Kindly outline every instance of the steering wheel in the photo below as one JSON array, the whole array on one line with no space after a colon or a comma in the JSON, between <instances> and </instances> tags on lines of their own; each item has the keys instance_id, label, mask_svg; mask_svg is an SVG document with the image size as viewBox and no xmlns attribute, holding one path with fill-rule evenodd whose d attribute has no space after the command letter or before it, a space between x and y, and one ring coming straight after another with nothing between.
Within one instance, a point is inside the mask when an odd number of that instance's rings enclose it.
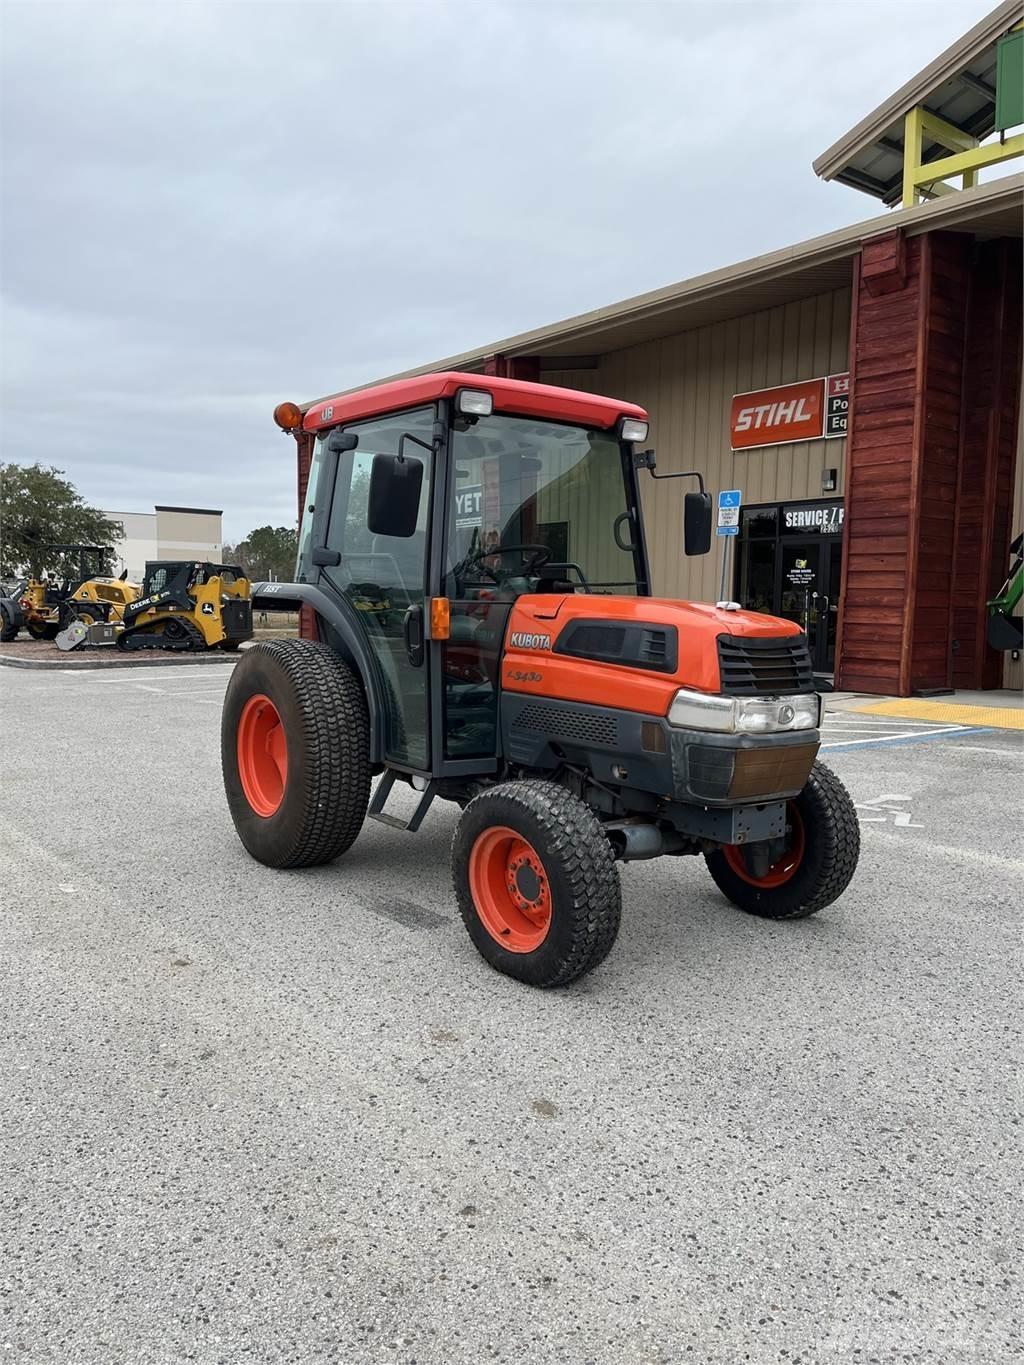
<instances>
[{"instance_id":1,"label":"steering wheel","mask_svg":"<svg viewBox=\"0 0 1024 1365\"><path fill-rule=\"evenodd\" d=\"M466 563L476 563L495 584L501 584L509 578L520 576L528 577L551 559L552 552L548 546L529 543L501 545L489 551L477 551L468 557ZM484 560L517 552L530 555L528 561L523 564L517 574L489 567Z\"/></svg>"}]
</instances>

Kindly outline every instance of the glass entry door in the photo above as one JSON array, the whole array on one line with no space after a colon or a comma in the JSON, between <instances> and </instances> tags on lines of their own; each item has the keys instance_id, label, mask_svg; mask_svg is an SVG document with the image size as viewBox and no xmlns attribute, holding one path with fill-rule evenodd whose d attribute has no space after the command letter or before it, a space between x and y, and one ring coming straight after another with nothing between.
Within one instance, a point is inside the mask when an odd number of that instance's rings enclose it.
<instances>
[{"instance_id":1,"label":"glass entry door","mask_svg":"<svg viewBox=\"0 0 1024 1365\"><path fill-rule=\"evenodd\" d=\"M834 669L841 549L840 541L815 539L803 541L782 541L779 548L777 598L779 605L777 614L798 624L807 634L814 670L818 673L832 673Z\"/></svg>"}]
</instances>

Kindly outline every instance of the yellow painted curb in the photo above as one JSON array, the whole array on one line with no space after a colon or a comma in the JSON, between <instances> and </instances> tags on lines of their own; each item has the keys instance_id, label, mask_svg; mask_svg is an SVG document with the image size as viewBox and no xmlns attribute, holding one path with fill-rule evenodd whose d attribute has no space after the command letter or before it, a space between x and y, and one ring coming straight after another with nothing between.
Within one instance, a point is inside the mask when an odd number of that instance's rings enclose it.
<instances>
[{"instance_id":1,"label":"yellow painted curb","mask_svg":"<svg viewBox=\"0 0 1024 1365\"><path fill-rule=\"evenodd\" d=\"M1024 730L1024 709L967 705L918 699L903 699L861 706L854 709L862 713L945 723L1019 730Z\"/></svg>"}]
</instances>

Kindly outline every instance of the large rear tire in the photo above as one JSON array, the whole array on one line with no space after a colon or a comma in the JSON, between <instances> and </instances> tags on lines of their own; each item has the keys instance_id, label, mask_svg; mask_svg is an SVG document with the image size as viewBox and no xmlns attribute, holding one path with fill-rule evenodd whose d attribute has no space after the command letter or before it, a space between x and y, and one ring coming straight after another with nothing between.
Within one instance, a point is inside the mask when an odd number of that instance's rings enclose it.
<instances>
[{"instance_id":1,"label":"large rear tire","mask_svg":"<svg viewBox=\"0 0 1024 1365\"><path fill-rule=\"evenodd\" d=\"M548 988L569 984L594 968L608 955L618 933L621 913L620 883L611 845L592 811L569 790L543 779L506 782L479 795L466 807L458 824L452 845L452 872L459 910L473 943L484 958L500 972L531 985Z\"/></svg>"},{"instance_id":2,"label":"large rear tire","mask_svg":"<svg viewBox=\"0 0 1024 1365\"><path fill-rule=\"evenodd\" d=\"M0 642L7 643L15 640L19 632L20 624L13 608L0 603Z\"/></svg>"},{"instance_id":3,"label":"large rear tire","mask_svg":"<svg viewBox=\"0 0 1024 1365\"><path fill-rule=\"evenodd\" d=\"M821 763L815 763L803 792L787 803L787 833L785 847L769 868L757 871L751 866L749 850L738 845L705 854L708 869L717 886L732 903L745 912L772 919L794 919L806 917L834 902L848 886L858 863L860 841L858 820L853 800L838 777Z\"/></svg>"},{"instance_id":4,"label":"large rear tire","mask_svg":"<svg viewBox=\"0 0 1024 1365\"><path fill-rule=\"evenodd\" d=\"M337 858L351 846L361 829L369 801L368 714L361 684L335 652L320 642L285 640L257 644L240 655L227 688L222 719L222 766L228 803L240 840L253 857L271 867L292 868L322 864Z\"/></svg>"}]
</instances>

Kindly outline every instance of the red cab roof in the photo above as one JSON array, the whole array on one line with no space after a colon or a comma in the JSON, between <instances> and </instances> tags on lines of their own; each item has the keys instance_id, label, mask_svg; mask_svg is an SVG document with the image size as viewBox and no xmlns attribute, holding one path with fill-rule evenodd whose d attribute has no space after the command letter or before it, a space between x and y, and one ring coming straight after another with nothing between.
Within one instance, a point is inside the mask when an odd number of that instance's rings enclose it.
<instances>
[{"instance_id":1,"label":"red cab roof","mask_svg":"<svg viewBox=\"0 0 1024 1365\"><path fill-rule=\"evenodd\" d=\"M348 423L450 397L463 387L491 392L496 412L571 422L593 427L611 428L622 415L647 420L647 412L635 404L575 390L518 380L449 371L445 371L391 382L315 402L304 412L303 429L310 433L341 423Z\"/></svg>"}]
</instances>

